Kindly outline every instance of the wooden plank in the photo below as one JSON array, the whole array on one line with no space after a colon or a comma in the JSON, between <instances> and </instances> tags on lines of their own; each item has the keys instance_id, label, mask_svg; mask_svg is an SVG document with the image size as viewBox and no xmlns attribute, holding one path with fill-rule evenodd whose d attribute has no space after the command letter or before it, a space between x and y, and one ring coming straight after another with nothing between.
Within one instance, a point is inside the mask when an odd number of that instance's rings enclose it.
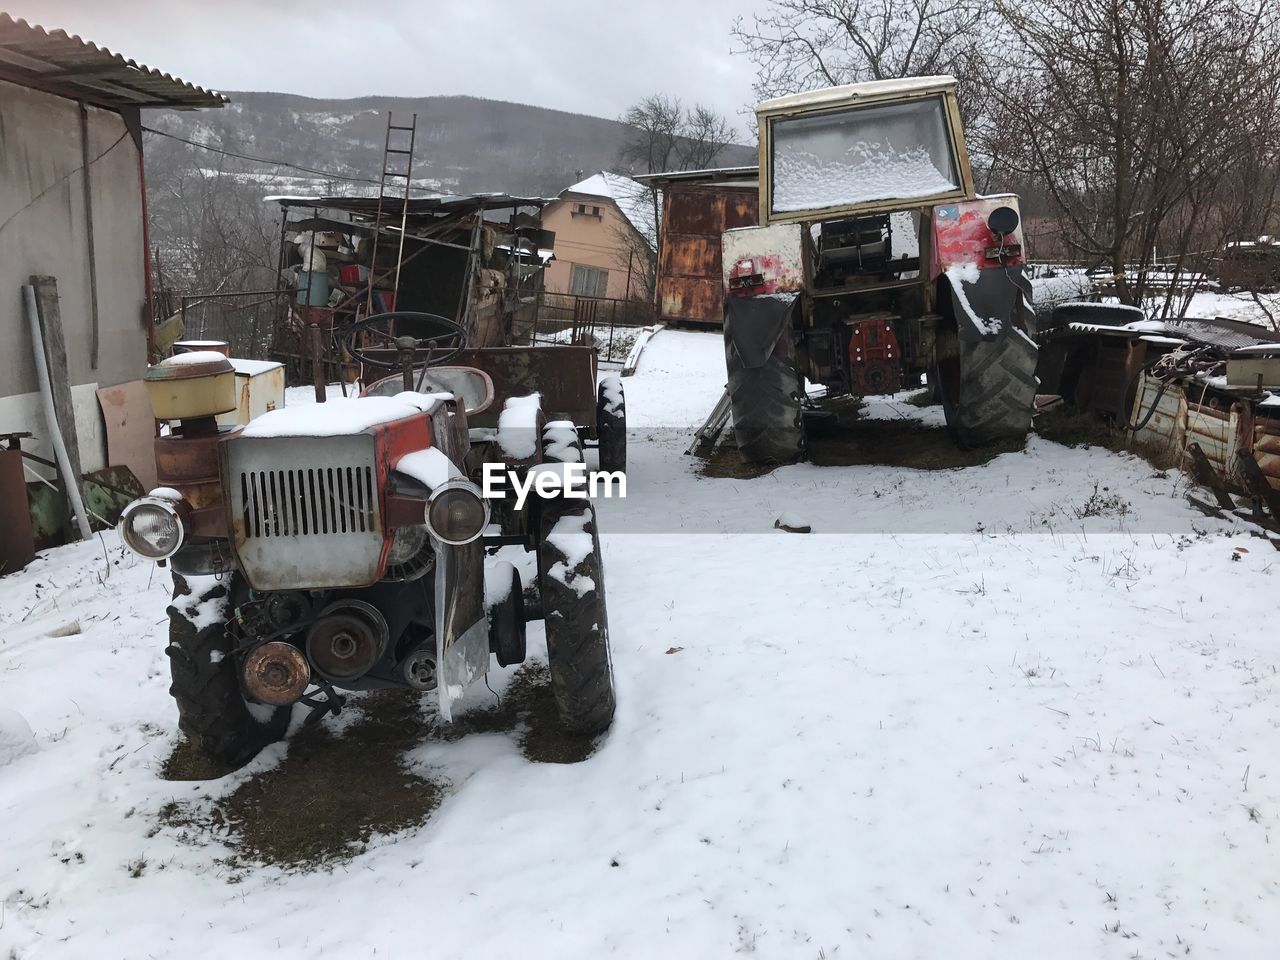
<instances>
[{"instance_id":1,"label":"wooden plank","mask_svg":"<svg viewBox=\"0 0 1280 960\"><path fill-rule=\"evenodd\" d=\"M1220 507L1226 510L1233 510L1235 506L1234 502L1228 493L1222 480L1214 469L1198 442L1191 442L1187 448L1187 454L1191 461L1192 473L1197 482L1206 487L1212 492Z\"/></svg>"},{"instance_id":2,"label":"wooden plank","mask_svg":"<svg viewBox=\"0 0 1280 960\"><path fill-rule=\"evenodd\" d=\"M1239 474L1248 492L1266 506L1274 520L1280 522L1280 492L1272 488L1268 482L1268 478L1252 455L1242 450L1237 452Z\"/></svg>"},{"instance_id":3,"label":"wooden plank","mask_svg":"<svg viewBox=\"0 0 1280 960\"><path fill-rule=\"evenodd\" d=\"M60 315L59 300L55 278L50 276L32 275L29 280L35 291L42 334L57 423L48 425L49 429L57 429L62 436L73 475L72 479L78 490L82 477L82 471L63 328Z\"/></svg>"},{"instance_id":4,"label":"wooden plank","mask_svg":"<svg viewBox=\"0 0 1280 960\"><path fill-rule=\"evenodd\" d=\"M103 416L106 433L107 461L110 466L127 466L147 491L158 485L155 451L155 423L154 416L143 380L137 380L109 387L101 388L96 391Z\"/></svg>"},{"instance_id":5,"label":"wooden plank","mask_svg":"<svg viewBox=\"0 0 1280 960\"><path fill-rule=\"evenodd\" d=\"M89 118L87 105L82 101L79 105L80 131L80 140L82 155L82 167L81 174L86 232L91 304L90 370L98 370L100 348L98 288L95 247L93 194L91 176L93 163L89 140Z\"/></svg>"}]
</instances>

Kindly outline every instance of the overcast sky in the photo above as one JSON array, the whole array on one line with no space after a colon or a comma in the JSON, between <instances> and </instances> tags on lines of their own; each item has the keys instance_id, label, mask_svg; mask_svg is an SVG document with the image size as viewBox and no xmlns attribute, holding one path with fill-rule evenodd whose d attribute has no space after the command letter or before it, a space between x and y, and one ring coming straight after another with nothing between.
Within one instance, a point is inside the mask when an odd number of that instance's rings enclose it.
<instances>
[{"instance_id":1,"label":"overcast sky","mask_svg":"<svg viewBox=\"0 0 1280 960\"><path fill-rule=\"evenodd\" d=\"M466 94L616 118L628 105L650 92L662 91L715 107L741 128L741 110L751 98L752 68L744 57L731 55L730 27L736 15L764 5L764 0L641 0L625 3L608 0L210 0L0 0L0 9L50 29L58 28L205 87L226 90L266 90L327 97L350 97L370 94L416 96Z\"/></svg>"}]
</instances>

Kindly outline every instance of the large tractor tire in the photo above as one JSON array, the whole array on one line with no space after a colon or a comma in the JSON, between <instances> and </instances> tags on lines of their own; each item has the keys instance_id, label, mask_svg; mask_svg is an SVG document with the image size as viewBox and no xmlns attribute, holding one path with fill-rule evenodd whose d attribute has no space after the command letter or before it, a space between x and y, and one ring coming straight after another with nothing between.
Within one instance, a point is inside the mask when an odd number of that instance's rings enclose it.
<instances>
[{"instance_id":1,"label":"large tractor tire","mask_svg":"<svg viewBox=\"0 0 1280 960\"><path fill-rule=\"evenodd\" d=\"M540 532L537 549L538 576L553 692L562 724L570 732L592 736L609 728L616 708L609 643L602 560L594 508L589 500L560 498L545 501L540 507Z\"/></svg>"},{"instance_id":2,"label":"large tractor tire","mask_svg":"<svg viewBox=\"0 0 1280 960\"><path fill-rule=\"evenodd\" d=\"M940 329L937 334L935 372L947 425L958 444L967 447L1023 440L1030 430L1037 386L1035 374L1038 351L1033 340L1011 323L1006 323L994 340L962 341L955 326Z\"/></svg>"},{"instance_id":3,"label":"large tractor tire","mask_svg":"<svg viewBox=\"0 0 1280 960\"><path fill-rule=\"evenodd\" d=\"M196 620L209 604L222 604L227 617L246 592L244 581L237 572L196 596L185 578L174 573L174 601L167 610L170 617L170 639L166 652L170 659L171 681L170 692L178 708L180 729L200 751L221 765L238 766L253 758L263 747L284 737L290 718L290 708L247 703L243 692L225 618L201 627Z\"/></svg>"},{"instance_id":4,"label":"large tractor tire","mask_svg":"<svg viewBox=\"0 0 1280 960\"><path fill-rule=\"evenodd\" d=\"M795 348L788 328L777 339L763 364L749 367L733 338L726 337L726 359L730 408L737 447L745 461L763 463L790 463L803 457L805 450L805 435L802 414L803 380L796 367Z\"/></svg>"}]
</instances>

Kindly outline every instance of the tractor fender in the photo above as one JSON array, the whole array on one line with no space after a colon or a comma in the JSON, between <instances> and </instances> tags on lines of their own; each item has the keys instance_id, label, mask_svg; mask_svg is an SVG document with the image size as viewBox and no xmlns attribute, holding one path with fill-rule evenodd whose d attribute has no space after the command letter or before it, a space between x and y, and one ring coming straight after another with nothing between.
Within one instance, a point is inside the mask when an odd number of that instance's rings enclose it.
<instances>
[{"instance_id":1,"label":"tractor fender","mask_svg":"<svg viewBox=\"0 0 1280 960\"><path fill-rule=\"evenodd\" d=\"M993 341L1007 324L1012 323L1025 329L1025 317L1033 317L1031 284L1021 265L979 270L975 268L951 268L943 274L945 288L949 291L953 315L956 320L960 339L967 342Z\"/></svg>"},{"instance_id":2,"label":"tractor fender","mask_svg":"<svg viewBox=\"0 0 1280 960\"><path fill-rule=\"evenodd\" d=\"M746 369L758 369L766 364L781 336L789 330L791 311L796 298L792 295L777 294L759 297L727 297L725 301L723 329L727 356L738 355L742 367Z\"/></svg>"}]
</instances>

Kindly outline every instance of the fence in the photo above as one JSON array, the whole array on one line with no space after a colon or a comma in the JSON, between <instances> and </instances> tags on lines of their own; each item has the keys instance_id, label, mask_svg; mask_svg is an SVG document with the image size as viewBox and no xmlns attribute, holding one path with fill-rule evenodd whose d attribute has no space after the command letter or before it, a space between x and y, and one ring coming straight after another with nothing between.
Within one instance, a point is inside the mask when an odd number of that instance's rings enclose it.
<instances>
[{"instance_id":1,"label":"fence","mask_svg":"<svg viewBox=\"0 0 1280 960\"><path fill-rule=\"evenodd\" d=\"M248 359L269 360L278 346L278 320L282 304L287 304L290 291L266 290L224 294L196 294L181 297L179 311L183 319L185 339L202 340L222 340L227 342L232 356Z\"/></svg>"},{"instance_id":2,"label":"fence","mask_svg":"<svg viewBox=\"0 0 1280 960\"><path fill-rule=\"evenodd\" d=\"M653 323L657 314L652 302L592 297L569 294L544 293L538 314L529 337L529 343L582 342L591 337L598 344L601 360L621 362L625 359L641 328Z\"/></svg>"}]
</instances>

